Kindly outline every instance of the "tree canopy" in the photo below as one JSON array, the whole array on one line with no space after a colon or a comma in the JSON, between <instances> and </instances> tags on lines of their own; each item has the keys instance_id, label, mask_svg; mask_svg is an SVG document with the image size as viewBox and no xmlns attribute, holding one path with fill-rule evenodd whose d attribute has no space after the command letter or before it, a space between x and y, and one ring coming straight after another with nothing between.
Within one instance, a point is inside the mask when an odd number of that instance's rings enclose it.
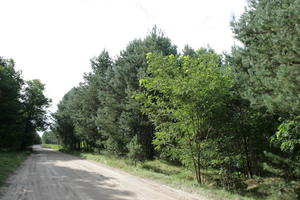
<instances>
[{"instance_id":1,"label":"tree canopy","mask_svg":"<svg viewBox=\"0 0 300 200\"><path fill-rule=\"evenodd\" d=\"M38 80L24 81L20 72L15 70L15 66L14 61L0 58L0 114L0 149L23 149L32 144L39 141L38 131L44 131L49 123L47 119L47 108L49 107L51 100L44 95L44 85Z\"/></svg>"}]
</instances>

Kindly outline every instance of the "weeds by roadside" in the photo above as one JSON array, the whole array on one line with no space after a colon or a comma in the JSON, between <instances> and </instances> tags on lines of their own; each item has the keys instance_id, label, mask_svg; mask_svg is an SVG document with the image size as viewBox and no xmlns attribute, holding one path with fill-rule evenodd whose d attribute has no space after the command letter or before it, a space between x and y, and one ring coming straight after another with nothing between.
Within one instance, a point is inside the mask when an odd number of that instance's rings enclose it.
<instances>
[{"instance_id":1,"label":"weeds by roadside","mask_svg":"<svg viewBox=\"0 0 300 200\"><path fill-rule=\"evenodd\" d=\"M8 177L17 169L26 158L30 155L31 151L27 150L28 151L10 151L0 150L0 186L2 186L5 182Z\"/></svg>"},{"instance_id":2,"label":"weeds by roadside","mask_svg":"<svg viewBox=\"0 0 300 200\"><path fill-rule=\"evenodd\" d=\"M60 150L64 148L60 145L58 144L42 144L41 146L44 148L50 148L56 150Z\"/></svg>"}]
</instances>

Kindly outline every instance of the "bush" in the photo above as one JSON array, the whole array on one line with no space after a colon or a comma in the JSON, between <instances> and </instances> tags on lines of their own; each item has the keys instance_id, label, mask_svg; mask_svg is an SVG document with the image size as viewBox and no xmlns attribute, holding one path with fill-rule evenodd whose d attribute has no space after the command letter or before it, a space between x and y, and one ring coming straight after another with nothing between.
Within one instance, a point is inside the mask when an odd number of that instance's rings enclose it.
<instances>
[{"instance_id":1,"label":"bush","mask_svg":"<svg viewBox=\"0 0 300 200\"><path fill-rule=\"evenodd\" d=\"M135 166L138 161L142 161L146 158L145 157L143 153L143 149L142 146L138 143L138 139L136 134L132 139L130 143L127 144L127 147L129 151L128 156L129 159L133 161L133 162Z\"/></svg>"}]
</instances>

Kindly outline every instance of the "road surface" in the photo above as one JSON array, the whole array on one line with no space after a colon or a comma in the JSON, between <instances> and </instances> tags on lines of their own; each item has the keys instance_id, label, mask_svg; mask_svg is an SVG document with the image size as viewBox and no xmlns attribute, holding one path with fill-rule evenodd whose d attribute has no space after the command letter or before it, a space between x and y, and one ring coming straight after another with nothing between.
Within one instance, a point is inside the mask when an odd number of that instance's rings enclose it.
<instances>
[{"instance_id":1,"label":"road surface","mask_svg":"<svg viewBox=\"0 0 300 200\"><path fill-rule=\"evenodd\" d=\"M0 200L129 200L204 200L205 198L197 197L185 192L173 189L167 186L145 179L133 176L129 174L92 161L86 160L49 149L44 149L39 146L34 146L34 152L23 164L16 173L8 179L7 187L1 188Z\"/></svg>"}]
</instances>

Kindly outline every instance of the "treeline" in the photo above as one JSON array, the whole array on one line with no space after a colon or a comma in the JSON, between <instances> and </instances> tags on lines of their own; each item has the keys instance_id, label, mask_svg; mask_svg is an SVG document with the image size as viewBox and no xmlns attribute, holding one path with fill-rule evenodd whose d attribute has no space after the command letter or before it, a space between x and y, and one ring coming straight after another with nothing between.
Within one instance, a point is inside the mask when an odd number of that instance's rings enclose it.
<instances>
[{"instance_id":1,"label":"treeline","mask_svg":"<svg viewBox=\"0 0 300 200\"><path fill-rule=\"evenodd\" d=\"M300 4L298 0L271 1L267 0L251 0L247 9L238 21L232 21L232 28L236 38L241 42L242 46L234 46L230 54L221 55L209 48L195 50L187 46L180 53L169 38L155 28L146 38L134 40L113 60L105 50L97 57L91 59L91 72L84 74L84 82L70 90L59 103L57 112L53 114L54 122L52 129L66 147L72 150L82 150L98 152L105 151L120 156L127 156L135 161L141 161L156 157L184 165L194 170L197 183L205 183L205 169L213 169L218 171L217 183L225 188L239 187L237 179L250 179L254 177L278 177L291 184L299 180L300 108L300 33L299 25L300 17Z\"/></svg>"},{"instance_id":2,"label":"treeline","mask_svg":"<svg viewBox=\"0 0 300 200\"><path fill-rule=\"evenodd\" d=\"M42 145L43 144L60 144L61 142L55 133L50 130L49 130L45 132L44 132L41 138Z\"/></svg>"},{"instance_id":3,"label":"treeline","mask_svg":"<svg viewBox=\"0 0 300 200\"><path fill-rule=\"evenodd\" d=\"M26 81L21 77L21 72L15 70L15 64L13 60L0 57L0 150L20 150L24 149L30 145L41 143L41 139L37 132L45 130L48 124L47 121L47 111L50 101L44 94L44 85L38 80L32 80Z\"/></svg>"}]
</instances>

